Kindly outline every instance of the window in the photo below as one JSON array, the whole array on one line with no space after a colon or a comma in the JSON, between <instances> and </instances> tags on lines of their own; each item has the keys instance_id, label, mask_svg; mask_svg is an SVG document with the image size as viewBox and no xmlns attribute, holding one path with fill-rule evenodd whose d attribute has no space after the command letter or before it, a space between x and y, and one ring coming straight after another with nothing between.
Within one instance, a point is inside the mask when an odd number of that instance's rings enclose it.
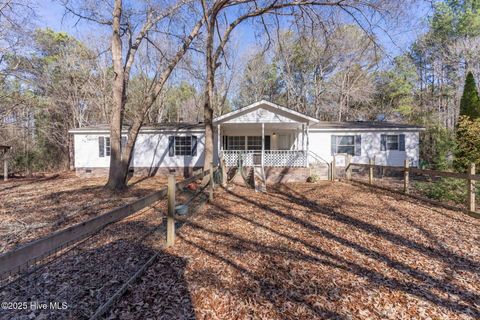
<instances>
[{"instance_id":1,"label":"window","mask_svg":"<svg viewBox=\"0 0 480 320\"><path fill-rule=\"evenodd\" d=\"M397 150L399 149L398 136L399 135L387 135L386 138L386 149L389 150Z\"/></svg>"},{"instance_id":2,"label":"window","mask_svg":"<svg viewBox=\"0 0 480 320\"><path fill-rule=\"evenodd\" d=\"M105 137L101 136L98 138L99 144L99 157L105 157L105 156L109 157L111 154L111 150L110 137Z\"/></svg>"},{"instance_id":3,"label":"window","mask_svg":"<svg viewBox=\"0 0 480 320\"><path fill-rule=\"evenodd\" d=\"M343 136L331 135L331 154L333 155L341 153L350 155L355 156L361 156L361 135L347 135Z\"/></svg>"},{"instance_id":4,"label":"window","mask_svg":"<svg viewBox=\"0 0 480 320\"><path fill-rule=\"evenodd\" d=\"M197 136L169 136L169 157L176 156L195 156L197 147Z\"/></svg>"},{"instance_id":5,"label":"window","mask_svg":"<svg viewBox=\"0 0 480 320\"><path fill-rule=\"evenodd\" d=\"M245 150L245 136L224 136L224 149L227 150Z\"/></svg>"},{"instance_id":6,"label":"window","mask_svg":"<svg viewBox=\"0 0 480 320\"><path fill-rule=\"evenodd\" d=\"M262 137L260 136L248 136L247 139L247 150L261 150L262 148Z\"/></svg>"},{"instance_id":7,"label":"window","mask_svg":"<svg viewBox=\"0 0 480 320\"><path fill-rule=\"evenodd\" d=\"M383 151L390 150L388 151L396 150L401 151L405 151L405 134L393 135L382 134L381 137L381 150Z\"/></svg>"},{"instance_id":8,"label":"window","mask_svg":"<svg viewBox=\"0 0 480 320\"><path fill-rule=\"evenodd\" d=\"M356 154L355 153L355 136L338 136L337 139L337 149L336 153L344 153L352 155Z\"/></svg>"}]
</instances>

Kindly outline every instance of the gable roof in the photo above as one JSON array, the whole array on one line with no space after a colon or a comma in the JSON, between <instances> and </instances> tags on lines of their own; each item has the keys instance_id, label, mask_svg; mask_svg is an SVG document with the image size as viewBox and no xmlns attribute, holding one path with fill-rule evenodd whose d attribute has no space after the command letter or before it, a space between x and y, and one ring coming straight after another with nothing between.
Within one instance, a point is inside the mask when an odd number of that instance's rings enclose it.
<instances>
[{"instance_id":1,"label":"gable roof","mask_svg":"<svg viewBox=\"0 0 480 320\"><path fill-rule=\"evenodd\" d=\"M214 123L222 122L228 119L234 118L254 110L258 108L267 107L267 109L271 109L275 111L280 111L294 117L300 118L304 120L309 123L318 123L319 120L304 114L296 111L276 104L265 100L261 100L247 106L225 114L214 119L213 120Z\"/></svg>"}]
</instances>

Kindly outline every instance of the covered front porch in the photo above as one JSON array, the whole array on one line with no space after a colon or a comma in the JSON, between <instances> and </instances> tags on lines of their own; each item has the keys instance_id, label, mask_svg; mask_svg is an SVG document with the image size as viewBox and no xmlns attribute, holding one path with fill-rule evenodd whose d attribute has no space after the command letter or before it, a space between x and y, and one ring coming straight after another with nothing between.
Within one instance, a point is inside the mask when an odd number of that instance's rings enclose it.
<instances>
[{"instance_id":1,"label":"covered front porch","mask_svg":"<svg viewBox=\"0 0 480 320\"><path fill-rule=\"evenodd\" d=\"M228 123L228 124L217 124L217 138L219 154L224 160L228 167L234 167L239 165L240 161L243 166L284 167L308 167L309 140L307 123Z\"/></svg>"},{"instance_id":2,"label":"covered front porch","mask_svg":"<svg viewBox=\"0 0 480 320\"><path fill-rule=\"evenodd\" d=\"M318 122L318 120L293 110L262 100L241 109L236 110L214 119L214 123L217 135L217 148L219 156L224 158L227 166L231 167L238 166L240 162L244 166L281 167L309 167L309 138L308 134L310 125Z\"/></svg>"}]
</instances>

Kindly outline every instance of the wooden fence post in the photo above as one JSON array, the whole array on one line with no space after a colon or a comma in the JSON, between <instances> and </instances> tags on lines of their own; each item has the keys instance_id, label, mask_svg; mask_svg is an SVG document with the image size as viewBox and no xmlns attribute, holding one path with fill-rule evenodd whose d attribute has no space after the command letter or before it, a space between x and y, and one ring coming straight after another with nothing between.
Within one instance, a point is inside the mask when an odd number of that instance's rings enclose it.
<instances>
[{"instance_id":1,"label":"wooden fence post","mask_svg":"<svg viewBox=\"0 0 480 320\"><path fill-rule=\"evenodd\" d=\"M227 185L228 180L227 173L226 164L224 159L222 158L220 161L221 166L222 178L222 187L226 187Z\"/></svg>"},{"instance_id":2,"label":"wooden fence post","mask_svg":"<svg viewBox=\"0 0 480 320\"><path fill-rule=\"evenodd\" d=\"M404 193L408 194L409 192L409 161L410 160L406 159L404 161Z\"/></svg>"},{"instance_id":3,"label":"wooden fence post","mask_svg":"<svg viewBox=\"0 0 480 320\"><path fill-rule=\"evenodd\" d=\"M168 185L167 194L168 204L167 227L167 246L172 246L175 241L175 221L174 217L175 211L175 189L176 187L175 182L175 178L173 174L169 174L168 177Z\"/></svg>"},{"instance_id":4,"label":"wooden fence post","mask_svg":"<svg viewBox=\"0 0 480 320\"><path fill-rule=\"evenodd\" d=\"M8 181L8 165L7 154L7 150L5 150L3 155L4 169L4 180L5 182Z\"/></svg>"},{"instance_id":5,"label":"wooden fence post","mask_svg":"<svg viewBox=\"0 0 480 320\"><path fill-rule=\"evenodd\" d=\"M369 162L369 184L373 184L373 166L375 163L376 162L372 159L370 159Z\"/></svg>"},{"instance_id":6,"label":"wooden fence post","mask_svg":"<svg viewBox=\"0 0 480 320\"><path fill-rule=\"evenodd\" d=\"M348 153L346 160L346 177L347 181L350 181L351 179L351 174L352 170L350 165L351 165L352 156L349 154Z\"/></svg>"},{"instance_id":7,"label":"wooden fence post","mask_svg":"<svg viewBox=\"0 0 480 320\"><path fill-rule=\"evenodd\" d=\"M336 158L334 154L333 156L333 160L331 166L331 180L334 181L335 181L336 171Z\"/></svg>"},{"instance_id":8,"label":"wooden fence post","mask_svg":"<svg viewBox=\"0 0 480 320\"><path fill-rule=\"evenodd\" d=\"M211 162L210 165L210 172L209 179L210 177L209 188L209 202L212 202L213 200L214 182L213 173L214 175L214 169L213 162Z\"/></svg>"},{"instance_id":9,"label":"wooden fence post","mask_svg":"<svg viewBox=\"0 0 480 320\"><path fill-rule=\"evenodd\" d=\"M476 201L475 197L476 185L476 181L471 178L471 176L476 174L476 170L475 163L471 163L469 167L469 176L470 176L468 180L468 205L469 211L475 212L476 210Z\"/></svg>"}]
</instances>

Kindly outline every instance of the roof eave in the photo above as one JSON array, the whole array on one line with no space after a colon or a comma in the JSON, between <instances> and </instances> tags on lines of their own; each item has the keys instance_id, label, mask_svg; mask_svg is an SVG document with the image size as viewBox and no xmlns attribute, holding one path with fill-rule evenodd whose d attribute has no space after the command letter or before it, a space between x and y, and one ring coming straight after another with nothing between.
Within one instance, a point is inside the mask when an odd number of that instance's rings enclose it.
<instances>
[{"instance_id":1,"label":"roof eave","mask_svg":"<svg viewBox=\"0 0 480 320\"><path fill-rule=\"evenodd\" d=\"M213 119L213 124L217 124L223 120L229 118L238 114L242 112L247 111L256 107L263 104L270 106L304 119L308 120L308 122L317 123L321 122L320 121L320 120L314 118L296 111L290 109L265 100L260 100L243 108L233 111Z\"/></svg>"},{"instance_id":2,"label":"roof eave","mask_svg":"<svg viewBox=\"0 0 480 320\"><path fill-rule=\"evenodd\" d=\"M367 127L357 128L350 127L344 128L340 128L326 127L324 128L310 128L310 131L326 131L324 132L333 131L416 131L416 132L420 131L424 131L427 130L423 127L375 127L365 128Z\"/></svg>"}]
</instances>

